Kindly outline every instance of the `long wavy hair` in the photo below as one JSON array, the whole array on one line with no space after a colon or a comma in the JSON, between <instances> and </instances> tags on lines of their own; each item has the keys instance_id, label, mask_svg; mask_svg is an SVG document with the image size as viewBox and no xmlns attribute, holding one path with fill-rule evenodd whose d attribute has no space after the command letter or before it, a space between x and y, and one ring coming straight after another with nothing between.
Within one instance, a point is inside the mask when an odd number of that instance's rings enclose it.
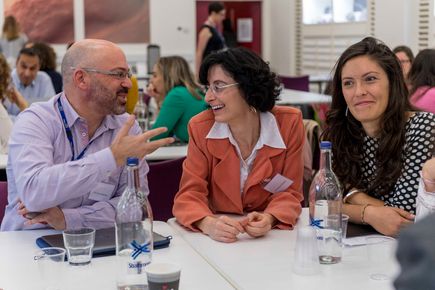
<instances>
[{"instance_id":1,"label":"long wavy hair","mask_svg":"<svg viewBox=\"0 0 435 290\"><path fill-rule=\"evenodd\" d=\"M322 138L332 142L333 162L333 169L347 192L351 188L357 188L369 192L377 189L379 194L385 194L391 191L402 171L402 151L405 141L405 127L407 120L407 112L413 109L409 103L407 90L402 73L400 64L394 53L383 42L371 37L367 37L345 50L335 65L335 72L332 83L332 104L326 120L327 127ZM362 176L363 144L366 134L361 123L350 114L346 115L347 106L342 89L342 71L345 64L350 60L360 56L367 56L381 67L388 77L389 85L389 94L387 107L380 120L379 137L379 147L376 153L377 170L376 175L368 188L363 184Z\"/></svg>"},{"instance_id":2,"label":"long wavy hair","mask_svg":"<svg viewBox=\"0 0 435 290\"><path fill-rule=\"evenodd\" d=\"M10 78L11 70L4 56L0 53L0 101L4 98L8 92L9 87L11 82L11 76Z\"/></svg>"},{"instance_id":3,"label":"long wavy hair","mask_svg":"<svg viewBox=\"0 0 435 290\"><path fill-rule=\"evenodd\" d=\"M156 65L158 69L162 74L163 78L163 91L162 93L165 97L171 89L176 86L185 86L191 95L199 100L203 98L200 93L201 87L195 82L193 74L191 71L187 62L185 59L179 56L170 56L166 57L161 57L158 61Z\"/></svg>"},{"instance_id":4,"label":"long wavy hair","mask_svg":"<svg viewBox=\"0 0 435 290\"><path fill-rule=\"evenodd\" d=\"M434 64L435 56L435 49L424 49L419 52L414 60L409 73L408 77L411 85L410 96L412 96L419 87L426 86L431 87L435 87L435 62Z\"/></svg>"}]
</instances>

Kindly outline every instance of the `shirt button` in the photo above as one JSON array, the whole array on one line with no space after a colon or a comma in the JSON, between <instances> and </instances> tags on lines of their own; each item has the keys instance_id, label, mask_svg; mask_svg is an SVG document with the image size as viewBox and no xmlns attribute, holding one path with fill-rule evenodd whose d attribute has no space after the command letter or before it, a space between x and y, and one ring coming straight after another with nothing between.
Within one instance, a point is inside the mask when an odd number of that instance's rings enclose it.
<instances>
[{"instance_id":1,"label":"shirt button","mask_svg":"<svg viewBox=\"0 0 435 290\"><path fill-rule=\"evenodd\" d=\"M81 136L82 135L84 137L88 136L87 135L87 133L86 132L82 132Z\"/></svg>"}]
</instances>

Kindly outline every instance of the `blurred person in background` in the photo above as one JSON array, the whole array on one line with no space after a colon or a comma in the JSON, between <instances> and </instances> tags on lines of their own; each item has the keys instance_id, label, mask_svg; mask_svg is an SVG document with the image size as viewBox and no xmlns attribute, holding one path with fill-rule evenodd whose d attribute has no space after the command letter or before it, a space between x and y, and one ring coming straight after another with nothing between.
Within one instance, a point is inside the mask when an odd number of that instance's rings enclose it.
<instances>
[{"instance_id":1,"label":"blurred person in background","mask_svg":"<svg viewBox=\"0 0 435 290\"><path fill-rule=\"evenodd\" d=\"M5 17L3 27L3 32L2 36L0 40L0 49L3 54L11 67L15 66L16 59L19 52L24 46L28 40L28 36L20 31L20 26L15 17L11 15Z\"/></svg>"},{"instance_id":2,"label":"blurred person in background","mask_svg":"<svg viewBox=\"0 0 435 290\"><path fill-rule=\"evenodd\" d=\"M435 49L424 49L419 52L416 57L413 63L408 76L411 88L410 91L410 102L415 106L421 110L431 112L435 114Z\"/></svg>"},{"instance_id":3,"label":"blurred person in background","mask_svg":"<svg viewBox=\"0 0 435 290\"><path fill-rule=\"evenodd\" d=\"M400 63L405 81L407 85L408 89L410 89L409 74L412 64L414 60L414 55L411 49L407 46L402 45L394 48L393 51L398 59Z\"/></svg>"},{"instance_id":4,"label":"blurred person in background","mask_svg":"<svg viewBox=\"0 0 435 290\"><path fill-rule=\"evenodd\" d=\"M196 74L199 74L199 69L203 59L212 52L225 48L225 42L224 38L217 28L222 22L225 18L226 14L225 8L223 3L217 1L215 2L211 2L208 7L208 18L201 27L198 36L196 54L195 58L196 70Z\"/></svg>"},{"instance_id":5,"label":"blurred person in background","mask_svg":"<svg viewBox=\"0 0 435 290\"><path fill-rule=\"evenodd\" d=\"M62 77L60 73L56 69L57 66L56 61L56 54L54 50L51 46L46 43L42 42L35 42L31 47L36 51L39 56L40 60L40 70L48 74L51 80L56 94L60 93L62 90Z\"/></svg>"},{"instance_id":6,"label":"blurred person in background","mask_svg":"<svg viewBox=\"0 0 435 290\"><path fill-rule=\"evenodd\" d=\"M203 101L204 96L201 87L195 82L194 77L185 59L179 56L171 56L167 57L161 57L154 66L148 89L148 95L154 97L159 107L159 113L155 122L151 128L166 127L168 130L164 133L152 138L154 140L170 136L174 136L179 140L183 142L188 142L189 138L187 126L191 118L206 109L208 105Z\"/></svg>"},{"instance_id":7,"label":"blurred person in background","mask_svg":"<svg viewBox=\"0 0 435 290\"><path fill-rule=\"evenodd\" d=\"M46 73L39 70L40 66L40 59L36 50L32 48L22 48L19 53L15 69L11 73L13 84L16 88L23 96L29 104L40 101L44 101L55 95L55 92L50 78ZM5 106L9 114L16 116L22 110L15 104L10 102L8 103L4 102Z\"/></svg>"}]
</instances>

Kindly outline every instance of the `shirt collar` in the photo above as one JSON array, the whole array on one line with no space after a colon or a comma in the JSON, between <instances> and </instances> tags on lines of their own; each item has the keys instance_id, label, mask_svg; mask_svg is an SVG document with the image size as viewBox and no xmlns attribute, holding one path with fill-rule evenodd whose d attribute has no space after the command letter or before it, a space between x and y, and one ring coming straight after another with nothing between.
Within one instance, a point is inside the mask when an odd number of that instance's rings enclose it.
<instances>
[{"instance_id":1,"label":"shirt collar","mask_svg":"<svg viewBox=\"0 0 435 290\"><path fill-rule=\"evenodd\" d=\"M29 85L26 86L22 83L20 78L19 77L17 73L16 68L12 71L12 76L16 81L16 83L18 83L19 88L23 88L31 87L35 86L36 82L36 78L39 76L37 74L35 78Z\"/></svg>"},{"instance_id":2,"label":"shirt collar","mask_svg":"<svg viewBox=\"0 0 435 290\"><path fill-rule=\"evenodd\" d=\"M257 142L259 149L264 145L275 148L281 149L285 149L286 147L279 130L278 125L275 118L273 114L269 112L260 112L260 122L261 126L260 133L259 142ZM222 139L229 138L230 142L234 140L228 125L227 123L215 122L206 137L208 139Z\"/></svg>"}]
</instances>

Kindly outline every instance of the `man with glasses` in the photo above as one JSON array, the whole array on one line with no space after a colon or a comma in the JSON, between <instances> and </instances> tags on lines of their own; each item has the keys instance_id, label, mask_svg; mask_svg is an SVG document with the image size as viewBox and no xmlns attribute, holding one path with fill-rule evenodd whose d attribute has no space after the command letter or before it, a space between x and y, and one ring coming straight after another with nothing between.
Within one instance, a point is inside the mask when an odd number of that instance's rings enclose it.
<instances>
[{"instance_id":1,"label":"man with glasses","mask_svg":"<svg viewBox=\"0 0 435 290\"><path fill-rule=\"evenodd\" d=\"M102 40L84 40L76 43L67 51L62 63L62 71L64 91L48 101L34 105L18 117L10 141L9 158L7 168L9 196L6 211L1 230L18 230L51 227L59 230L86 227L103 228L113 226L117 202L126 185L126 172L124 164L128 156L142 158L159 147L173 142L173 137L147 142L150 137L166 132L164 127L142 133L134 117L125 113L126 96L131 85L130 75L125 56L119 47L110 42ZM140 170L143 192L148 193L146 178L148 167L144 159L140 166Z\"/></svg>"}]
</instances>

